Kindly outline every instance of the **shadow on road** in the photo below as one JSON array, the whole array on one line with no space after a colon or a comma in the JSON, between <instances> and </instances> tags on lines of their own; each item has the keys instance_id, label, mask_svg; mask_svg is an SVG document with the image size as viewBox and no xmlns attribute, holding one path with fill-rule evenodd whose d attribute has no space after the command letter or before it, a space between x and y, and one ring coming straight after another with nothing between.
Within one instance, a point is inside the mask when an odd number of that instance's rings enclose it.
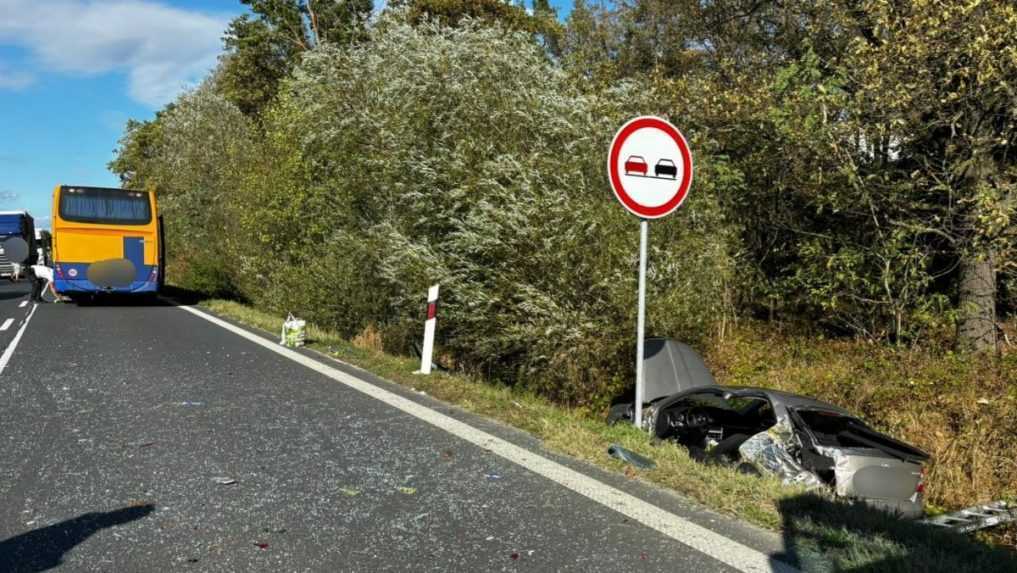
<instances>
[{"instance_id":1,"label":"shadow on road","mask_svg":"<svg viewBox=\"0 0 1017 573\"><path fill-rule=\"evenodd\" d=\"M142 505L105 512L92 512L46 527L28 532L0 542L0 571L15 573L28 573L45 571L60 565L66 553L100 530L130 522L145 517L155 509L153 505Z\"/></svg>"},{"instance_id":2,"label":"shadow on road","mask_svg":"<svg viewBox=\"0 0 1017 573\"><path fill-rule=\"evenodd\" d=\"M1017 554L1005 549L992 547L969 536L930 526L903 520L860 504L852 504L811 494L806 494L783 500L778 504L782 519L786 554L774 556L781 561L795 564L804 572L843 572L860 573L909 572L913 571L955 573L974 571L989 573L1017 572Z\"/></svg>"},{"instance_id":3,"label":"shadow on road","mask_svg":"<svg viewBox=\"0 0 1017 573\"><path fill-rule=\"evenodd\" d=\"M73 303L82 307L154 307L171 306L173 304L153 295L143 294L130 295L122 294L100 294L98 295L76 295L73 299Z\"/></svg>"},{"instance_id":4,"label":"shadow on road","mask_svg":"<svg viewBox=\"0 0 1017 573\"><path fill-rule=\"evenodd\" d=\"M173 304L181 306L195 306L206 300L215 299L221 299L234 300L245 303L248 302L234 294L224 292L210 294L171 285L165 285L160 292L160 297L170 300Z\"/></svg>"}]
</instances>

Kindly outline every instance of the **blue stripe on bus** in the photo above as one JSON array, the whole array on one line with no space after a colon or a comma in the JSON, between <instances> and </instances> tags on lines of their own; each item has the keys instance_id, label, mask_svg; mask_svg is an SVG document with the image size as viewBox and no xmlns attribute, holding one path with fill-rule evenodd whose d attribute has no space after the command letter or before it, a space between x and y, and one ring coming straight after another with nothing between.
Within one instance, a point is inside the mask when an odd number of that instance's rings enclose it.
<instances>
[{"instance_id":1,"label":"blue stripe on bus","mask_svg":"<svg viewBox=\"0 0 1017 573\"><path fill-rule=\"evenodd\" d=\"M142 265L137 268L135 279L129 287L117 287L110 289L100 288L87 279L87 273L90 263L74 263L58 262L54 264L60 271L54 273L54 285L58 293L91 292L136 293L149 292L157 292L157 281L149 280L156 265Z\"/></svg>"},{"instance_id":2,"label":"blue stripe on bus","mask_svg":"<svg viewBox=\"0 0 1017 573\"><path fill-rule=\"evenodd\" d=\"M117 287L109 289L98 287L86 279L78 280L54 279L54 286L57 292L61 294L88 293L136 293L157 292L157 282L153 281L135 281L128 287Z\"/></svg>"},{"instance_id":3,"label":"blue stripe on bus","mask_svg":"<svg viewBox=\"0 0 1017 573\"><path fill-rule=\"evenodd\" d=\"M144 237L123 237L123 248L124 258L128 259L134 264L136 269L144 268ZM138 280L146 280L148 276L142 277L138 276Z\"/></svg>"}]
</instances>

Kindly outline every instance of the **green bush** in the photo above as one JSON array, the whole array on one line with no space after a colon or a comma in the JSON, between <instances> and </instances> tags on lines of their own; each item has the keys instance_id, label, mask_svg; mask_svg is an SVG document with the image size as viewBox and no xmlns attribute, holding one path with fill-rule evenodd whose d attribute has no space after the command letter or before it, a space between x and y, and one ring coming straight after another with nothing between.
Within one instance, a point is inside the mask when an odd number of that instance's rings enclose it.
<instances>
[{"instance_id":1,"label":"green bush","mask_svg":"<svg viewBox=\"0 0 1017 573\"><path fill-rule=\"evenodd\" d=\"M657 113L652 86L631 82L598 96L581 93L527 35L469 23L453 29L431 24L412 26L393 18L373 27L371 41L352 47L323 46L307 54L264 119L264 135L256 139L226 208L232 236L226 251L240 294L265 307L297 313L350 336L374 323L386 334L388 347L404 348L419 336L427 286L442 284L440 347L446 359L460 367L511 383L520 381L567 403L602 404L624 384L633 364L638 226L610 194L603 167L607 146L617 127L634 112ZM678 215L651 225L649 331L698 341L723 314L732 277L728 228L715 197L718 186L736 187L740 180L723 161L701 154L692 198Z\"/></svg>"}]
</instances>

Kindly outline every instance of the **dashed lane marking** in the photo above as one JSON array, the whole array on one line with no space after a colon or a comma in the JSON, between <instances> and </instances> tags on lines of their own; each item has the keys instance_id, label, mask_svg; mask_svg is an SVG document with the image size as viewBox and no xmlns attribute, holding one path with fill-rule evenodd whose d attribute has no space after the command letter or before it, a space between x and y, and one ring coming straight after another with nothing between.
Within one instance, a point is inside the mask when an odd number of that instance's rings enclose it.
<instances>
[{"instance_id":1,"label":"dashed lane marking","mask_svg":"<svg viewBox=\"0 0 1017 573\"><path fill-rule=\"evenodd\" d=\"M13 318L9 318L4 321L2 325L0 325L0 331L4 331L8 330L11 325L13 324L14 320Z\"/></svg>"},{"instance_id":2,"label":"dashed lane marking","mask_svg":"<svg viewBox=\"0 0 1017 573\"><path fill-rule=\"evenodd\" d=\"M38 306L33 304L32 308L11 342L0 357L0 375L2 375L7 365L12 357L17 346Z\"/></svg>"},{"instance_id":3,"label":"dashed lane marking","mask_svg":"<svg viewBox=\"0 0 1017 573\"><path fill-rule=\"evenodd\" d=\"M27 300L23 301L19 304L19 308L23 308L27 306L29 302L30 301Z\"/></svg>"}]
</instances>

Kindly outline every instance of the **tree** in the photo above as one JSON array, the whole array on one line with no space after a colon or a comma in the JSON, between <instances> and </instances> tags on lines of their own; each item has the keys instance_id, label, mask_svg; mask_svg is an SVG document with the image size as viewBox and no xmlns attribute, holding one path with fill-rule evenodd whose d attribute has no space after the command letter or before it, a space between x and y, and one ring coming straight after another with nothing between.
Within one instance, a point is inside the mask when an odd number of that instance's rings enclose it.
<instances>
[{"instance_id":1,"label":"tree","mask_svg":"<svg viewBox=\"0 0 1017 573\"><path fill-rule=\"evenodd\" d=\"M236 239L235 218L231 209L250 162L254 161L254 130L251 120L216 91L209 81L182 96L158 118L159 138L150 149L146 187L158 192L160 208L166 223L167 252L172 254L168 271L178 284L215 295L225 295L234 292L230 273L236 268L227 253L235 251L232 244Z\"/></svg>"},{"instance_id":2,"label":"tree","mask_svg":"<svg viewBox=\"0 0 1017 573\"><path fill-rule=\"evenodd\" d=\"M373 0L240 0L252 11L231 21L224 38L226 53L217 76L217 89L249 116L260 112L276 94L279 83L293 68L301 54L325 42L343 44L362 40L366 33L366 24L373 10Z\"/></svg>"},{"instance_id":3,"label":"tree","mask_svg":"<svg viewBox=\"0 0 1017 573\"><path fill-rule=\"evenodd\" d=\"M556 56L560 54L560 42L563 31L555 11L546 0L538 0L532 14L528 13L522 3L516 4L507 0L394 0L389 3L390 8L406 10L410 22L417 24L425 20L432 20L446 26L458 26L466 19L476 20L490 24L499 24L509 29L528 32L534 35L549 53Z\"/></svg>"},{"instance_id":4,"label":"tree","mask_svg":"<svg viewBox=\"0 0 1017 573\"><path fill-rule=\"evenodd\" d=\"M919 228L932 240L942 241L945 253L957 262L958 346L980 351L996 347L996 272L1013 270L1014 215L1017 198L1017 162L1014 157L1017 116L1017 7L1007 2L965 2L942 0L921 0L900 5L869 1L858 3L860 35L851 52L853 68L859 75L859 97L872 108L880 111L875 123L885 131L901 160L896 163L907 170L916 193L910 199L914 218L901 223Z\"/></svg>"},{"instance_id":5,"label":"tree","mask_svg":"<svg viewBox=\"0 0 1017 573\"><path fill-rule=\"evenodd\" d=\"M586 0L576 0L565 26L562 43L563 61L565 69L574 76L592 83L598 90L617 80L620 73L616 55L620 41L614 14L599 4L593 6Z\"/></svg>"},{"instance_id":6,"label":"tree","mask_svg":"<svg viewBox=\"0 0 1017 573\"><path fill-rule=\"evenodd\" d=\"M162 130L165 116L173 110L175 104L171 103L165 108L157 112L154 118L148 121L128 120L124 133L119 140L114 159L107 164L107 168L118 177L123 188L147 189L157 164L157 155L162 139Z\"/></svg>"},{"instance_id":7,"label":"tree","mask_svg":"<svg viewBox=\"0 0 1017 573\"><path fill-rule=\"evenodd\" d=\"M510 28L534 32L532 19L523 8L505 0L394 0L388 4L394 9L406 9L411 22L418 23L425 19L432 19L446 26L458 26L466 17L491 23L498 22Z\"/></svg>"}]
</instances>

